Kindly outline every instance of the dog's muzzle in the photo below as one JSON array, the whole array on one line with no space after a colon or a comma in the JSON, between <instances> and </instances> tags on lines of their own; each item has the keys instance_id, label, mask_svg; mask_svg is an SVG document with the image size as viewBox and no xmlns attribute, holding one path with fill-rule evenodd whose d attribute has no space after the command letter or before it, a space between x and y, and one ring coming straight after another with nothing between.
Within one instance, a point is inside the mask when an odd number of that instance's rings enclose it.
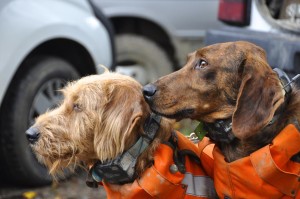
<instances>
[{"instance_id":1,"label":"dog's muzzle","mask_svg":"<svg viewBox=\"0 0 300 199\"><path fill-rule=\"evenodd\" d=\"M38 128L34 127L30 127L25 133L28 140L31 144L37 143L35 142L39 139L40 135Z\"/></svg>"}]
</instances>

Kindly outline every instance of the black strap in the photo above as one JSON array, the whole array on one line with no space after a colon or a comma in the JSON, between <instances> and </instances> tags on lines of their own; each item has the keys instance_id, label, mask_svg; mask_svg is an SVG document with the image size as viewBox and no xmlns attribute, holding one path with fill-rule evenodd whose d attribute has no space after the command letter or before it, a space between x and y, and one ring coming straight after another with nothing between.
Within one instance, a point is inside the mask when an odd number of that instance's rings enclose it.
<instances>
[{"instance_id":1,"label":"black strap","mask_svg":"<svg viewBox=\"0 0 300 199\"><path fill-rule=\"evenodd\" d=\"M144 128L145 135L142 135L152 141L156 135L160 127L161 117L160 115L157 115L153 113L152 112L145 122L144 127Z\"/></svg>"},{"instance_id":2,"label":"black strap","mask_svg":"<svg viewBox=\"0 0 300 199\"><path fill-rule=\"evenodd\" d=\"M188 156L198 164L201 164L200 158L191 150L187 149L179 150L178 145L178 138L175 132L173 131L169 140L168 141L163 143L164 144L168 145L169 147L173 149L173 159L175 164L178 168L179 171L184 174L186 172L185 161L185 157Z\"/></svg>"},{"instance_id":3,"label":"black strap","mask_svg":"<svg viewBox=\"0 0 300 199\"><path fill-rule=\"evenodd\" d=\"M197 163L197 164L201 164L200 158L197 156L195 152L187 149L183 149L185 150L181 150L180 153L182 156L187 156Z\"/></svg>"}]
</instances>

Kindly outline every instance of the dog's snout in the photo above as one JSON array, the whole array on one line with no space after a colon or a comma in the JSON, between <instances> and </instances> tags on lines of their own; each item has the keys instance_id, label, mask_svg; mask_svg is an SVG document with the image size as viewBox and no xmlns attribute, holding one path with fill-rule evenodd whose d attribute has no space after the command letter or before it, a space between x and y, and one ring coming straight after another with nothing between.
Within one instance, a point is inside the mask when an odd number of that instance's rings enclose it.
<instances>
[{"instance_id":1,"label":"dog's snout","mask_svg":"<svg viewBox=\"0 0 300 199\"><path fill-rule=\"evenodd\" d=\"M143 89L143 94L146 99L151 99L149 98L153 97L157 90L157 87L153 84L148 84L144 86Z\"/></svg>"},{"instance_id":2,"label":"dog's snout","mask_svg":"<svg viewBox=\"0 0 300 199\"><path fill-rule=\"evenodd\" d=\"M40 135L38 128L34 127L30 127L26 132L26 136L28 140L31 144L34 144L38 139Z\"/></svg>"}]
</instances>

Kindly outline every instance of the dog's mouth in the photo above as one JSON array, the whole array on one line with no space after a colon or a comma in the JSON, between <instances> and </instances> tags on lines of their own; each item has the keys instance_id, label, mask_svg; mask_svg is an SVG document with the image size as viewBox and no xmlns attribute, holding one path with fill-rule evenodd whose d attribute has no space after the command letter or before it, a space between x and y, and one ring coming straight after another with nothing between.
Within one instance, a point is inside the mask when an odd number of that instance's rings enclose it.
<instances>
[{"instance_id":1,"label":"dog's mouth","mask_svg":"<svg viewBox=\"0 0 300 199\"><path fill-rule=\"evenodd\" d=\"M163 113L151 108L152 112L153 112L164 117L166 117L172 119L180 120L186 118L190 118L193 113L194 113L194 109L186 109L180 110L172 114L169 114Z\"/></svg>"}]
</instances>

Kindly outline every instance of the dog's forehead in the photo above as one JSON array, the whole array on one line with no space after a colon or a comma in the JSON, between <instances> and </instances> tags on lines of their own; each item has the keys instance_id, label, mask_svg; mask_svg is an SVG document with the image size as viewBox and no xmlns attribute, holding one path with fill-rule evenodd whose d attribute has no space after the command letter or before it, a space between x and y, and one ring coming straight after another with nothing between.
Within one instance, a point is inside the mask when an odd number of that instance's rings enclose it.
<instances>
[{"instance_id":1,"label":"dog's forehead","mask_svg":"<svg viewBox=\"0 0 300 199\"><path fill-rule=\"evenodd\" d=\"M211 63L229 62L238 62L243 59L245 59L250 55L254 55L261 58L265 59L265 54L264 50L260 47L254 44L244 41L237 41L235 42L231 42L219 43L204 47L195 51L194 56L196 59L203 58L207 61Z\"/></svg>"},{"instance_id":2,"label":"dog's forehead","mask_svg":"<svg viewBox=\"0 0 300 199\"><path fill-rule=\"evenodd\" d=\"M220 52L224 52L229 48L235 47L238 46L235 42L227 42L225 43L219 43L208 46L205 47L200 49L197 51L197 55L207 54L216 55L217 51L218 53Z\"/></svg>"},{"instance_id":3,"label":"dog's forehead","mask_svg":"<svg viewBox=\"0 0 300 199\"><path fill-rule=\"evenodd\" d=\"M264 50L260 47L252 43L245 41L234 41L236 42L231 42L219 43L204 47L205 48L200 49L199 53L207 53L214 54L218 52L219 53L231 54L243 52L246 53L250 52L253 53L257 52L260 53L264 53Z\"/></svg>"}]
</instances>

